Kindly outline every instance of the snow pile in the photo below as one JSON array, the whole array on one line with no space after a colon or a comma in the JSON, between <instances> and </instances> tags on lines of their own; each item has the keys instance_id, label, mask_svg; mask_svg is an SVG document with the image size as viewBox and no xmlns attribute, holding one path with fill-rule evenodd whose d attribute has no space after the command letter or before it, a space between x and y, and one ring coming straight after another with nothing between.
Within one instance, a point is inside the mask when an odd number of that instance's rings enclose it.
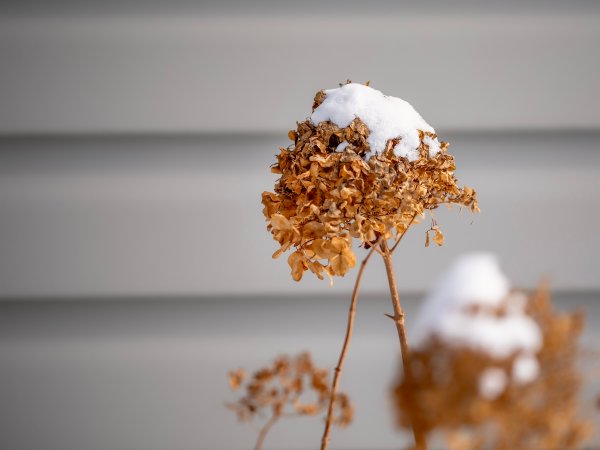
<instances>
[{"instance_id":1,"label":"snow pile","mask_svg":"<svg viewBox=\"0 0 600 450\"><path fill-rule=\"evenodd\" d=\"M337 152L343 152L344 150L349 144L347 141L343 141L337 146L336 151Z\"/></svg>"},{"instance_id":2,"label":"snow pile","mask_svg":"<svg viewBox=\"0 0 600 450\"><path fill-rule=\"evenodd\" d=\"M400 142L394 148L395 155L407 158L412 161L419 158L418 149L420 145L419 130L435 133L434 129L423 119L409 103L399 98L388 96L377 90L362 84L350 83L339 88L327 90L325 100L315 109L310 118L311 122L315 125L328 120L341 128L347 127L357 117L369 127L370 133L367 141L372 151L366 155L367 159L374 155L383 152L389 140L399 138ZM440 144L437 138L426 137L423 142L429 145L430 158L440 151Z\"/></svg>"},{"instance_id":3,"label":"snow pile","mask_svg":"<svg viewBox=\"0 0 600 450\"><path fill-rule=\"evenodd\" d=\"M479 392L481 396L487 399L493 399L498 397L505 389L508 382L508 378L506 372L500 368L488 368L481 374L479 381Z\"/></svg>"},{"instance_id":4,"label":"snow pile","mask_svg":"<svg viewBox=\"0 0 600 450\"><path fill-rule=\"evenodd\" d=\"M464 255L458 260L440 281L431 294L426 299L414 323L413 348L422 348L434 337L451 347L466 348L485 353L496 359L504 359L516 354L517 357L513 364L511 376L516 383L523 384L531 381L537 377L539 366L535 353L539 350L542 344L541 330L535 321L525 313L525 308L527 299L523 294L510 293L508 281L499 268L496 258L492 255L484 253ZM480 393L490 399L496 391L502 392L504 388L501 376L495 368L492 372L483 374L480 383ZM498 309L504 309L504 314L497 314Z\"/></svg>"}]
</instances>

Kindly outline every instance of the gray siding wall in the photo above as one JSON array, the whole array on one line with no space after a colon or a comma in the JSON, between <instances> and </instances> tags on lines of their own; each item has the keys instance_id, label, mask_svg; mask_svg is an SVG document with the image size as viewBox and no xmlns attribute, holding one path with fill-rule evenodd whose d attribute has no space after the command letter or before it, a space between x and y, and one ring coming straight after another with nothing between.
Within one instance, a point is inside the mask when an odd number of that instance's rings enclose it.
<instances>
[{"instance_id":1,"label":"gray siding wall","mask_svg":"<svg viewBox=\"0 0 600 450\"><path fill-rule=\"evenodd\" d=\"M242 365L251 371L281 352L312 351L318 364L332 368L339 350L353 274L330 287L309 277L298 284L291 280L285 260L270 260L276 246L265 229L259 198L275 181L268 169L279 146L287 145L286 132L309 114L313 93L346 80L371 81L377 89L409 100L451 145L460 180L479 190L482 214L441 210L437 216L447 238L443 248L423 248L425 223L411 230L396 257L398 279L409 323L424 292L455 256L470 249L498 252L507 273L517 286L533 287L547 275L561 308L585 307L589 314L584 344L597 352L600 287L598 272L600 180L600 120L598 75L600 67L600 3L591 1L371 1L285 2L272 0L174 1L4 1L0 8L0 448L10 450L248 449L256 435L250 426L238 426L222 403L231 397L225 379L226 370ZM375 259L366 272L354 339L342 385L357 403L356 425L333 436L336 449L398 448L409 441L392 428L388 391L399 362L395 332L383 313L390 311L382 265ZM322 428L318 419L285 423L270 436L266 448L314 449ZM586 384L585 399L595 399L599 386L592 381Z\"/></svg>"}]
</instances>

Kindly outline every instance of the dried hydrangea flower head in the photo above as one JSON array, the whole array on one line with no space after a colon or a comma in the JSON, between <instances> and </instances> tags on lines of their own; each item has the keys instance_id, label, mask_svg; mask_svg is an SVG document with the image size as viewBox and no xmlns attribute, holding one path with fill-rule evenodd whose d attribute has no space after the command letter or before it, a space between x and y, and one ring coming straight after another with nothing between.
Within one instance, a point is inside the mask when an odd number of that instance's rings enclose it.
<instances>
[{"instance_id":1,"label":"dried hydrangea flower head","mask_svg":"<svg viewBox=\"0 0 600 450\"><path fill-rule=\"evenodd\" d=\"M267 432L281 417L314 416L324 412L328 405L331 395L330 383L327 370L316 367L313 363L309 353L302 353L296 357L280 356L270 365L254 373L250 379L246 381L246 374L244 370L240 369L229 372L229 382L231 389L235 391L244 386L246 394L235 402L227 405L243 422L269 415L269 418L261 430L256 447L260 448ZM343 393L336 393L334 405L337 412L333 423L342 427L349 425L353 420L354 409L349 397Z\"/></svg>"},{"instance_id":2,"label":"dried hydrangea flower head","mask_svg":"<svg viewBox=\"0 0 600 450\"><path fill-rule=\"evenodd\" d=\"M382 235L387 239L402 233L427 210L432 210L443 204L458 204L478 212L476 192L468 187L459 188L454 174L455 166L453 157L447 153L448 144L438 140L435 130L404 100L388 96L366 85L349 83L336 88L316 93L310 118L297 124L297 128L288 134L294 144L281 150L271 171L280 175L273 192L262 192L262 202L269 229L280 247L272 256L277 257L289 249L294 249L288 259L294 280L299 281L308 269L322 280L324 274L342 276L357 263L352 247L353 237L367 248ZM438 227L433 226L434 240L440 246L444 238Z\"/></svg>"},{"instance_id":3,"label":"dried hydrangea flower head","mask_svg":"<svg viewBox=\"0 0 600 450\"><path fill-rule=\"evenodd\" d=\"M399 424L404 427L416 427L427 434L440 433L446 438L450 449L577 449L589 434L589 424L578 417L578 393L581 382L576 370L577 342L582 326L582 315L561 314L553 311L547 291L542 289L532 296L511 290L494 257L487 254L476 254L462 257L451 269L424 303L414 325L413 347L410 356L413 378L402 377L395 390L395 400Z\"/></svg>"}]
</instances>

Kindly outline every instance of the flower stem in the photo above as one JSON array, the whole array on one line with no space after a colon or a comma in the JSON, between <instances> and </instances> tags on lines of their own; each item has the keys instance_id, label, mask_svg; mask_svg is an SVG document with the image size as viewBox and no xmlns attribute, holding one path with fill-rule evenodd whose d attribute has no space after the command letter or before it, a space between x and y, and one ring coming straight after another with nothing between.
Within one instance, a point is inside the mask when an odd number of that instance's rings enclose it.
<instances>
[{"instance_id":1,"label":"flower stem","mask_svg":"<svg viewBox=\"0 0 600 450\"><path fill-rule=\"evenodd\" d=\"M335 399L339 385L340 378L353 330L357 302L359 289L364 270L370 258L381 242L381 236L376 243L372 245L370 251L361 263L354 286L349 311L345 337L337 365L335 369L334 374L324 432L322 437L321 446L321 450L327 450L330 432L333 418L333 414Z\"/></svg>"},{"instance_id":2,"label":"flower stem","mask_svg":"<svg viewBox=\"0 0 600 450\"><path fill-rule=\"evenodd\" d=\"M408 342L406 332L404 312L400 300L397 288L394 271L392 258L392 254L385 240L383 240L380 245L383 253L383 258L386 270L388 281L394 312L394 316L390 316L393 320L396 326L399 338L404 372L405 377L410 381L413 376L411 368ZM417 450L426 450L427 446L424 433L416 427L413 422L413 433Z\"/></svg>"},{"instance_id":3,"label":"flower stem","mask_svg":"<svg viewBox=\"0 0 600 450\"><path fill-rule=\"evenodd\" d=\"M261 450L262 447L267 434L275 423L276 423L279 418L279 415L273 415L265 424L261 429L258 436L254 449L255 450Z\"/></svg>"}]
</instances>

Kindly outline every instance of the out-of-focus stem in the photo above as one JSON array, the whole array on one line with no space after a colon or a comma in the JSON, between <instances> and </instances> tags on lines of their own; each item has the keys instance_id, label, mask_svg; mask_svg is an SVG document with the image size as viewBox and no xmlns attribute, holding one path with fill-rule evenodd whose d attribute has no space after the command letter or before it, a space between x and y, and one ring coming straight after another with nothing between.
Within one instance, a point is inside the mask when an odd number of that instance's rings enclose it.
<instances>
[{"instance_id":1,"label":"out-of-focus stem","mask_svg":"<svg viewBox=\"0 0 600 450\"><path fill-rule=\"evenodd\" d=\"M261 428L255 445L254 450L261 450L262 447L267 434L272 427L277 421L280 417L277 415L273 415L265 425Z\"/></svg>"}]
</instances>

